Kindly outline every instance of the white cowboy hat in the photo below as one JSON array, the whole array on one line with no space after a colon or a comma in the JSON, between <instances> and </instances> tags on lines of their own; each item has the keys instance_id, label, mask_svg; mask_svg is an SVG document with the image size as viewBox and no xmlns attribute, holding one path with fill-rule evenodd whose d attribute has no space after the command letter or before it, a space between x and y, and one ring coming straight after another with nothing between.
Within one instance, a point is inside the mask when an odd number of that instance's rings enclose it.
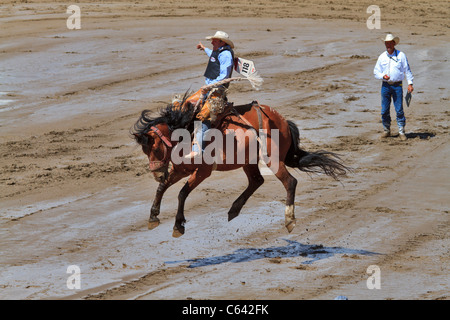
<instances>
[{"instance_id":1,"label":"white cowboy hat","mask_svg":"<svg viewBox=\"0 0 450 320\"><path fill-rule=\"evenodd\" d=\"M214 36L212 36L206 37L207 40L216 39L217 39L221 40L229 45L230 45L231 48L234 48L234 44L233 43L229 38L228 34L222 31L217 31Z\"/></svg>"},{"instance_id":2,"label":"white cowboy hat","mask_svg":"<svg viewBox=\"0 0 450 320\"><path fill-rule=\"evenodd\" d=\"M395 37L391 34L389 32L389 35L388 33L383 41L385 42L390 41L394 41L396 46L399 42L399 37Z\"/></svg>"}]
</instances>

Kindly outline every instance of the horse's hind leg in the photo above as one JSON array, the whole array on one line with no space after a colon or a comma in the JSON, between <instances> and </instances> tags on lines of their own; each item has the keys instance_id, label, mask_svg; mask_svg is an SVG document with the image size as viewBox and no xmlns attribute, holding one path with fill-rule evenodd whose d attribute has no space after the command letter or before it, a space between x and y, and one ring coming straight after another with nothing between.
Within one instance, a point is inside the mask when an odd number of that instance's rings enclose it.
<instances>
[{"instance_id":1,"label":"horse's hind leg","mask_svg":"<svg viewBox=\"0 0 450 320\"><path fill-rule=\"evenodd\" d=\"M247 175L249 184L245 191L234 201L228 213L228 221L229 221L238 216L242 208L251 195L265 182L261 174L257 164L251 164L243 167L244 171Z\"/></svg>"},{"instance_id":2,"label":"horse's hind leg","mask_svg":"<svg viewBox=\"0 0 450 320\"><path fill-rule=\"evenodd\" d=\"M283 184L287 192L286 206L285 211L285 225L288 231L291 232L295 226L296 222L294 211L294 205L295 193L297 182L297 180L290 174L286 168L284 162L279 163L278 171L275 175Z\"/></svg>"}]
</instances>

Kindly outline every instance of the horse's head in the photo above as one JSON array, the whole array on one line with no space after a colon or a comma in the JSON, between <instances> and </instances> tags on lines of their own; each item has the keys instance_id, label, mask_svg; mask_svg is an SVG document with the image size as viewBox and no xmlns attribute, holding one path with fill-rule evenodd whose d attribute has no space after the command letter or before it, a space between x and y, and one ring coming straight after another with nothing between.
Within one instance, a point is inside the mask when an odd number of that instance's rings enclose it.
<instances>
[{"instance_id":1,"label":"horse's head","mask_svg":"<svg viewBox=\"0 0 450 320\"><path fill-rule=\"evenodd\" d=\"M163 181L167 176L170 163L170 157L173 146L171 139L172 132L177 129L182 128L187 128L192 122L194 114L194 108L181 109L178 104L171 103L165 108L159 110L159 116L152 116L152 111L148 110L143 110L140 117L133 127L131 132L136 142L142 146L143 151L149 159L149 164L150 170L154 175L157 181ZM180 103L183 105L187 98L186 93Z\"/></svg>"},{"instance_id":2,"label":"horse's head","mask_svg":"<svg viewBox=\"0 0 450 320\"><path fill-rule=\"evenodd\" d=\"M170 138L170 131L167 124L162 123L150 127L148 132L140 133L133 133L135 139L142 147L143 152L146 154L149 160L149 167L155 178L159 182L163 181L167 177L170 160L170 153L173 147Z\"/></svg>"}]
</instances>

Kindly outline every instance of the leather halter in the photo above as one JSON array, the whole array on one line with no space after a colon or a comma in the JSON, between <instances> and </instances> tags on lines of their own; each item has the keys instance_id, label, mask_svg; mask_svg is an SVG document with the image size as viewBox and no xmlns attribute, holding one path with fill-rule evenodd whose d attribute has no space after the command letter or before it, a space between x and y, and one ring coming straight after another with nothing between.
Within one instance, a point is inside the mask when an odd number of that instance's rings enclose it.
<instances>
[{"instance_id":1,"label":"leather halter","mask_svg":"<svg viewBox=\"0 0 450 320\"><path fill-rule=\"evenodd\" d=\"M164 135L156 126L152 126L150 129L158 135L167 147L172 148L172 145L169 139L165 136Z\"/></svg>"},{"instance_id":2,"label":"leather halter","mask_svg":"<svg viewBox=\"0 0 450 320\"><path fill-rule=\"evenodd\" d=\"M169 156L168 148L172 148L172 144L168 138L155 126L152 126L150 131L152 131L160 137L164 144L164 156L163 160L149 161L150 172L151 171L156 171L160 169L166 165L169 161Z\"/></svg>"}]
</instances>

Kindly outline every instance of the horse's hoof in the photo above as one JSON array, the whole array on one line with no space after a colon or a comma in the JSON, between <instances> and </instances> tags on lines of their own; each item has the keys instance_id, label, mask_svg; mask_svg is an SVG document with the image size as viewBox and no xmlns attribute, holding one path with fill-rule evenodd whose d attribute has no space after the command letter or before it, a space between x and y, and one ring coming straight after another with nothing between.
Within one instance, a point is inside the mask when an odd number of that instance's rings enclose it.
<instances>
[{"instance_id":1,"label":"horse's hoof","mask_svg":"<svg viewBox=\"0 0 450 320\"><path fill-rule=\"evenodd\" d=\"M232 213L230 214L229 212L228 217L228 221L230 221L237 217L239 214L240 213Z\"/></svg>"},{"instance_id":2,"label":"horse's hoof","mask_svg":"<svg viewBox=\"0 0 450 320\"><path fill-rule=\"evenodd\" d=\"M289 222L286 226L287 229L290 234L296 225L295 219L294 221Z\"/></svg>"},{"instance_id":3,"label":"horse's hoof","mask_svg":"<svg viewBox=\"0 0 450 320\"><path fill-rule=\"evenodd\" d=\"M148 224L148 230L151 230L157 227L158 225L159 227L160 222L159 220L155 220L153 221L149 221Z\"/></svg>"},{"instance_id":4,"label":"horse's hoof","mask_svg":"<svg viewBox=\"0 0 450 320\"><path fill-rule=\"evenodd\" d=\"M174 229L173 232L172 236L175 238L177 238L181 237L184 233L184 231L182 232L177 229Z\"/></svg>"}]
</instances>

